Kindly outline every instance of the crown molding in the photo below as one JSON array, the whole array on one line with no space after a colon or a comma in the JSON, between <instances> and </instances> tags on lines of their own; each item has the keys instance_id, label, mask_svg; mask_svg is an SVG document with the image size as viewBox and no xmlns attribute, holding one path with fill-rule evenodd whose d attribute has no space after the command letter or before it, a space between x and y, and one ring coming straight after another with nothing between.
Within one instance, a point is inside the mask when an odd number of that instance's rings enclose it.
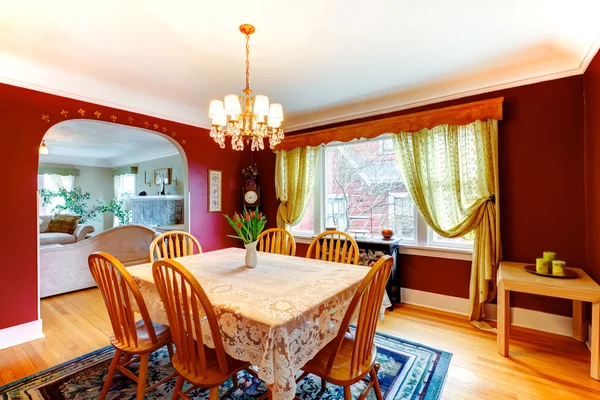
<instances>
[{"instance_id":1,"label":"crown molding","mask_svg":"<svg viewBox=\"0 0 600 400\"><path fill-rule=\"evenodd\" d=\"M395 104L388 107L382 107L377 104L383 100L381 96L357 103L357 102L330 108L332 117L317 117L310 120L311 115L319 114L319 111L303 114L299 113L295 116L300 122L286 126L286 131L291 132L333 124L368 117L400 111L443 102L486 93L539 83L584 74L589 65L600 49L600 35L598 35L578 67L553 73L486 86L422 99L415 99Z\"/></svg>"},{"instance_id":2,"label":"crown molding","mask_svg":"<svg viewBox=\"0 0 600 400\"><path fill-rule=\"evenodd\" d=\"M477 95L527 85L583 74L581 66L578 68L550 74L503 83L465 91L457 92L437 97L432 97L422 100L417 100L401 103L388 107L377 107L376 104L381 101L381 97L374 98L368 101L360 103L362 111L357 110L358 103L353 103L338 107L336 107L335 112L338 116L315 119L303 123L299 123L286 127L286 132L291 132L333 124L368 117L400 111L443 102Z\"/></svg>"},{"instance_id":3,"label":"crown molding","mask_svg":"<svg viewBox=\"0 0 600 400\"><path fill-rule=\"evenodd\" d=\"M74 93L60 90L44 86L13 79L4 76L0 76L0 83L32 90L58 96L86 102L121 110L132 112L173 122L181 123L187 125L210 130L211 126L208 122L204 122L195 121L179 118L164 114L129 106L125 104L116 103ZM178 103L172 103L175 105Z\"/></svg>"}]
</instances>

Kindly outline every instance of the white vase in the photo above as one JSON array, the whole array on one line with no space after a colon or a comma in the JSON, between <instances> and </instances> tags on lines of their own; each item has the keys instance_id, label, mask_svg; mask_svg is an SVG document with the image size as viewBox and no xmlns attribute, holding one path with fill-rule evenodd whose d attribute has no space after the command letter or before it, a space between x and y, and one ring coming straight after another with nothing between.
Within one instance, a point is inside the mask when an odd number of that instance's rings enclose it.
<instances>
[{"instance_id":1,"label":"white vase","mask_svg":"<svg viewBox=\"0 0 600 400\"><path fill-rule=\"evenodd\" d=\"M251 268L255 268L257 265L257 252L256 248L257 244L257 241L253 241L255 242L249 243L244 245L246 249L245 259L245 263L246 267Z\"/></svg>"}]
</instances>

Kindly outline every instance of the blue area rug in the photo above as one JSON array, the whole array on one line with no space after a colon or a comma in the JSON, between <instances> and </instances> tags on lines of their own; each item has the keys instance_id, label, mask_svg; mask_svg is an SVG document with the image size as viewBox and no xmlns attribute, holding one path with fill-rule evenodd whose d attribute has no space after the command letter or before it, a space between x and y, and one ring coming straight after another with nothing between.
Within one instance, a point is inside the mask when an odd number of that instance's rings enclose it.
<instances>
[{"instance_id":1,"label":"blue area rug","mask_svg":"<svg viewBox=\"0 0 600 400\"><path fill-rule=\"evenodd\" d=\"M378 350L377 360L381 365L378 375L384 399L427 400L436 400L440 398L451 357L449 353L391 336L377 333L375 340ZM109 346L71 361L4 386L0 388L1 398L7 400L36 399L59 400L73 399L82 400L98 399L107 369L114 352L113 348ZM239 373L239 386L233 387L231 379L221 386L220 399L243 400L256 399L266 392L267 388L263 383L244 372ZM343 399L343 389L328 383L326 392L321 393L321 383L320 378L310 375L298 384L297 397L301 399L315 399L324 400ZM148 384L157 382L173 372L166 347L151 355ZM108 399L135 399L136 388L131 380L117 372ZM156 400L170 398L175 383L172 379L146 395L146 399ZM353 397L357 398L366 384L360 381L352 387ZM193 394L193 399L208 399L208 391L197 389ZM131 364L131 370L137 375L137 364ZM376 399L372 389L367 399Z\"/></svg>"}]
</instances>

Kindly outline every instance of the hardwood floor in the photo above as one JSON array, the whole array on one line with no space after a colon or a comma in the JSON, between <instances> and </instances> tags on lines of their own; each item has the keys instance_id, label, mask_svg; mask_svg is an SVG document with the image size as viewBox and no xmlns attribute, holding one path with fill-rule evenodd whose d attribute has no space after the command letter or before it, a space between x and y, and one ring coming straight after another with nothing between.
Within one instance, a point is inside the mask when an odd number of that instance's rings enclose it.
<instances>
[{"instance_id":1,"label":"hardwood floor","mask_svg":"<svg viewBox=\"0 0 600 400\"><path fill-rule=\"evenodd\" d=\"M600 383L589 377L590 353L586 346L570 338L520 329L511 329L511 358L505 358L496 353L496 335L474 329L464 317L404 305L387 314L385 323L379 325L378 331L394 335L453 353L451 365L442 398L446 400L465 399L491 400L500 399L600 399ZM77 357L107 345L111 327L103 301L96 288L42 300L41 308L45 338L0 351L0 385L5 384Z\"/></svg>"}]
</instances>

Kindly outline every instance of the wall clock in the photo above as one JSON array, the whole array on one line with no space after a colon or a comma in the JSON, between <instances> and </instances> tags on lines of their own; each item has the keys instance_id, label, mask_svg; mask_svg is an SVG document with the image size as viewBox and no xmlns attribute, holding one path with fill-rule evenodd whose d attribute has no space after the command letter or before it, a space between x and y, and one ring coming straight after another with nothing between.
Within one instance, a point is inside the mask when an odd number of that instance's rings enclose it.
<instances>
[{"instance_id":1,"label":"wall clock","mask_svg":"<svg viewBox=\"0 0 600 400\"><path fill-rule=\"evenodd\" d=\"M243 194L244 206L249 207L258 207L260 204L260 189L256 185L255 181L251 180L247 180L245 188L243 190Z\"/></svg>"}]
</instances>

